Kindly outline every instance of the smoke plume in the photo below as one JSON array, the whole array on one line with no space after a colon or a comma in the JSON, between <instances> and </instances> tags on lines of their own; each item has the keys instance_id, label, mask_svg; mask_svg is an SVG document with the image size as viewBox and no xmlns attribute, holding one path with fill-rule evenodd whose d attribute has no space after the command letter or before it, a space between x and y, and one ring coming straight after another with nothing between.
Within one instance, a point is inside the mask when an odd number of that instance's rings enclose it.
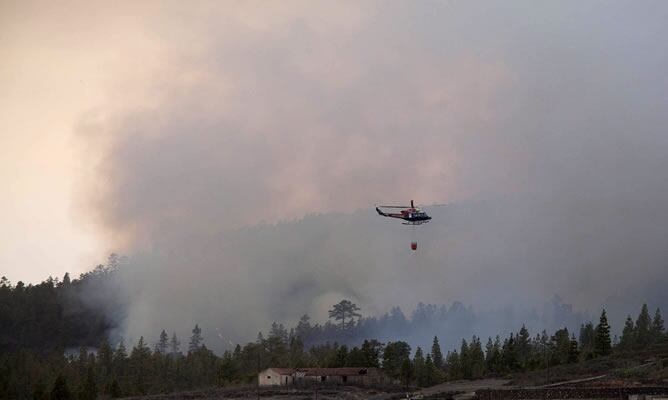
<instances>
[{"instance_id":1,"label":"smoke plume","mask_svg":"<svg viewBox=\"0 0 668 400\"><path fill-rule=\"evenodd\" d=\"M82 121L79 138L91 152L92 171L81 183L88 216L109 240L110 248L130 256L123 287L131 305L121 327L127 336L156 335L162 328L185 333L197 322L212 339L217 331L235 341L251 339L272 320L293 321L305 312L324 320L328 306L345 297L357 302L366 314L381 313L396 305L409 311L417 302L448 303L458 300L482 310L512 305L539 308L557 292L578 309L597 312L602 305L616 306L614 319L635 311L644 300L667 307L668 215L668 115L668 53L663 51L668 7L664 2L525 2L309 3L204 3L183 13L175 6L147 19L146 31L164 51L167 63L151 72L132 101ZM426 208L435 220L415 230L374 215L375 202L404 203L412 199L424 204L449 202L451 206ZM415 233L420 245L414 254L407 246ZM122 102L122 93L111 93L109 101Z\"/></svg>"}]
</instances>

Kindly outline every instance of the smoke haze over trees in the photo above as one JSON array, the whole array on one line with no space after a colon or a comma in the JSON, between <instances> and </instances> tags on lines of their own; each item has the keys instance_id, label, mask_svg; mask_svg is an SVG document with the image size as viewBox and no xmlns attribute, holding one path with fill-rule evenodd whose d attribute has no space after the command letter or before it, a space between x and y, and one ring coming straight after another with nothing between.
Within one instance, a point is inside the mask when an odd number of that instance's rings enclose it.
<instances>
[{"instance_id":1,"label":"smoke haze over trees","mask_svg":"<svg viewBox=\"0 0 668 400\"><path fill-rule=\"evenodd\" d=\"M449 305L424 304L420 301L412 311L404 313L400 307L393 307L388 312L374 315L367 313L350 300L344 299L330 306L328 318L311 318L308 314L288 316L271 324L270 336L298 336L305 347L334 343L351 347L360 345L365 339L372 338L385 342L401 340L426 349L433 346L433 335L437 333L445 350L459 346L461 338L473 336L482 337L506 334L513 331L513 326L524 325L532 331L556 330L564 327L572 332L581 329L581 343L593 343L594 336L600 334L600 329L591 325L585 330L583 323L592 319L591 315L575 310L556 296L541 310L516 308L510 307L484 311L478 311L457 301ZM13 284L3 276L0 287L0 320L3 324L0 330L0 350L10 351L29 349L45 352L76 348L82 345L95 346L105 338L115 343L125 340L133 342L150 334L149 329L136 336L124 336L126 320L124 316L133 308L131 299L126 298L128 290L122 287L126 259L111 254L106 265L101 265L76 279L70 279L68 274L61 280L50 278L37 285ZM225 330L196 322L193 326L171 326L171 341L163 327L159 329L159 339L155 346L163 354L167 349L177 353L181 347L180 337L191 337L182 347L191 351L200 347L205 337L209 348L219 353L232 348L234 344L248 340L253 334L233 340L224 334ZM628 347L631 341L644 344L664 323L658 313L651 318L645 306L635 325L628 326L628 318L623 330L621 319L612 334L621 334L620 348ZM268 327L270 319L263 323L262 331ZM631 339L628 330L639 333ZM343 325L343 315L348 319Z\"/></svg>"},{"instance_id":2,"label":"smoke haze over trees","mask_svg":"<svg viewBox=\"0 0 668 400\"><path fill-rule=\"evenodd\" d=\"M201 328L196 323L189 336L187 353L181 351L178 336L173 332L170 347L165 329L147 340L143 335L133 342L120 341L111 343L97 327L103 315L93 304L81 305L75 315L67 298L75 289L103 279L112 279L118 270L101 267L75 280L64 279L60 282L50 279L39 285L13 285L3 278L0 288L0 304L12 306L0 308L0 319L3 323L0 333L0 399L32 399L57 398L95 399L101 393L115 398L125 395L138 395L254 382L259 370L270 367L381 367L385 374L406 385L430 386L446 380L469 379L542 369L548 366L566 365L615 354L620 355L664 348L668 341L662 316L658 308L651 319L646 303L642 305L635 326L629 316L619 343L613 343L604 309L595 328L591 322L580 324L578 340L573 329L562 327L550 334L545 330L534 335L525 325L506 336L488 337L485 346L479 335L461 339L460 346L450 346L444 356L438 336L432 336L431 347L414 346L403 340L378 340L368 335L386 330L395 336L425 329L417 324L432 320L434 333L451 334L437 320L448 319L447 313L462 313L461 304L450 308L420 305L408 321L398 309L380 319L364 318L341 325L337 323L312 324L305 314L296 327L288 329L275 321L266 334L259 333L256 341L233 347L220 355L215 354L206 346L210 338L203 337ZM45 325L50 325L54 340L31 336L12 341L28 327L44 330ZM354 312L356 305L347 299L334 305L333 310L345 309ZM30 314L34 306L44 300L52 300L52 310L39 307L41 314ZM63 353L63 346L81 343L77 352ZM86 345L96 340L100 342L92 349ZM450 320L449 323L459 325L462 321ZM66 329L75 325L80 329Z\"/></svg>"},{"instance_id":3,"label":"smoke haze over trees","mask_svg":"<svg viewBox=\"0 0 668 400\"><path fill-rule=\"evenodd\" d=\"M134 338L167 326L188 327L200 322L206 336L224 336L220 343L241 341L263 329L273 320L289 325L296 324L300 315L308 314L316 321L327 321L329 308L344 297L359 305L364 316L381 316L399 305L409 319L419 303L451 306L458 301L475 310L468 319L463 317L451 326L461 329L455 337L506 332L523 323L530 323L534 329L554 329L565 324L572 328L598 312L603 304L610 304L612 324L621 327L626 315L647 301L667 309L665 273L652 268L631 278L624 276L634 270L634 261L608 260L608 256L584 270L570 258L570 254L596 256L582 245L582 238L567 232L581 225L574 223L553 241L546 239L564 222L561 216L532 215L537 228L510 235L499 231L510 229L518 218L529 215L530 209L493 202L433 208L434 222L421 227L418 236L420 247L417 253L409 252L410 232L403 227L378 218L367 210L352 214L312 215L298 221L253 227L202 239L185 250L184 243L167 255L157 252L140 252L129 258L119 277L120 286L108 289L120 292L130 307L121 313L109 315L112 320L121 322L115 334ZM562 249L552 260L543 258L558 244ZM556 293L563 297L552 304ZM431 334L425 329L425 340ZM644 281L653 276L654 282Z\"/></svg>"}]
</instances>

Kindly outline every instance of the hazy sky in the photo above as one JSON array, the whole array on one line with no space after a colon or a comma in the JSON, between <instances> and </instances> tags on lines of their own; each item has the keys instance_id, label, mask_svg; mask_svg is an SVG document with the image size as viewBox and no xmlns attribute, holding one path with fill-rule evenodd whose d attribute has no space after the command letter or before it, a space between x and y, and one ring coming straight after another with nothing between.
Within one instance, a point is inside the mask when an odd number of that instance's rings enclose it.
<instances>
[{"instance_id":1,"label":"hazy sky","mask_svg":"<svg viewBox=\"0 0 668 400\"><path fill-rule=\"evenodd\" d=\"M52 274L59 277L66 271L80 273L103 259L108 247L90 227L75 204L78 193L77 179L95 167L86 163L81 154L81 142L75 136L76 127L88 113L107 112L122 107L123 98L132 96L135 80L142 80L151 64L158 61L159 45L144 33L141 13L149 11L148 6L138 10L128 2L125 6L94 5L86 1L53 3L22 1L0 1L0 141L0 180L4 189L0 201L0 219L2 226L0 244L0 273L15 281L37 282ZM145 57L140 70L135 61Z\"/></svg>"},{"instance_id":2,"label":"hazy sky","mask_svg":"<svg viewBox=\"0 0 668 400\"><path fill-rule=\"evenodd\" d=\"M189 291L175 297L175 286L184 284L226 293L216 300L235 298L248 310L264 311L276 296L323 305L345 294L378 311L394 302L415 302L418 294L442 302L465 296L484 305L475 293L498 294L508 303L518 291L533 299L559 291L582 307L594 307L610 296L666 279L668 187L664 174L668 167L668 100L667 3L663 1L537 1L191 2L14 2L0 2L0 179L5 190L0 198L0 272L13 280L37 281L67 271L82 272L114 250L137 257L139 276L162 278L142 289L131 319L153 324L145 318L167 298L192 315L208 315L213 299L194 299ZM292 235L266 224L301 218L306 214L370 210L375 202L403 202L413 198L421 202L463 204L450 227L433 228L435 252L425 255L421 276L405 269L404 260L361 247L347 254L339 249L358 231L364 241L382 227L341 226L331 238L321 231L331 222L309 222ZM412 283L410 293L398 300L382 296L404 280ZM375 279L364 265L372 265L378 275L398 274L399 281ZM305 239L322 238L309 248L298 245ZM185 323L157 318L155 325ZM500 290L489 277L508 283ZM259 229L246 237L240 228ZM292 293L303 286L319 290Z\"/></svg>"}]
</instances>

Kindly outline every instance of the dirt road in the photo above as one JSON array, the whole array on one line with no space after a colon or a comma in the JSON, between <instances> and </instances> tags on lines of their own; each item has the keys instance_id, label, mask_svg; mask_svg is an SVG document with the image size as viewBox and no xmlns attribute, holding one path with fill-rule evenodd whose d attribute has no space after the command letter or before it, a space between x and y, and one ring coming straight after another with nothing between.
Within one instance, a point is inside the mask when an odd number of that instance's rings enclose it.
<instances>
[{"instance_id":1,"label":"dirt road","mask_svg":"<svg viewBox=\"0 0 668 400\"><path fill-rule=\"evenodd\" d=\"M423 389L417 392L413 393L413 397L426 396L432 396L437 394L456 393L453 398L457 400L463 400L471 398L475 395L475 390L500 388L509 383L509 380L499 379L480 379L482 380L466 381L459 381L449 382Z\"/></svg>"}]
</instances>

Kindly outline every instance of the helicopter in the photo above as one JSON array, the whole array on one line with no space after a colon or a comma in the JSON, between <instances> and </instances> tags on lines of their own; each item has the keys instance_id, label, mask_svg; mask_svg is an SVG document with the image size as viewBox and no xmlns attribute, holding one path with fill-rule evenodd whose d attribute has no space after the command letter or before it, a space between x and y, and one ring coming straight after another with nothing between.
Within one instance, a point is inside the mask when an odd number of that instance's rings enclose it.
<instances>
[{"instance_id":1,"label":"helicopter","mask_svg":"<svg viewBox=\"0 0 668 400\"><path fill-rule=\"evenodd\" d=\"M425 212L414 206L414 202L412 199L410 202L410 206L386 206L380 205L375 207L379 215L386 217L401 219L405 221L401 224L408 225L420 225L428 222L433 218L429 216ZM395 208L402 209L397 213L387 213L381 210L381 208Z\"/></svg>"}]
</instances>

